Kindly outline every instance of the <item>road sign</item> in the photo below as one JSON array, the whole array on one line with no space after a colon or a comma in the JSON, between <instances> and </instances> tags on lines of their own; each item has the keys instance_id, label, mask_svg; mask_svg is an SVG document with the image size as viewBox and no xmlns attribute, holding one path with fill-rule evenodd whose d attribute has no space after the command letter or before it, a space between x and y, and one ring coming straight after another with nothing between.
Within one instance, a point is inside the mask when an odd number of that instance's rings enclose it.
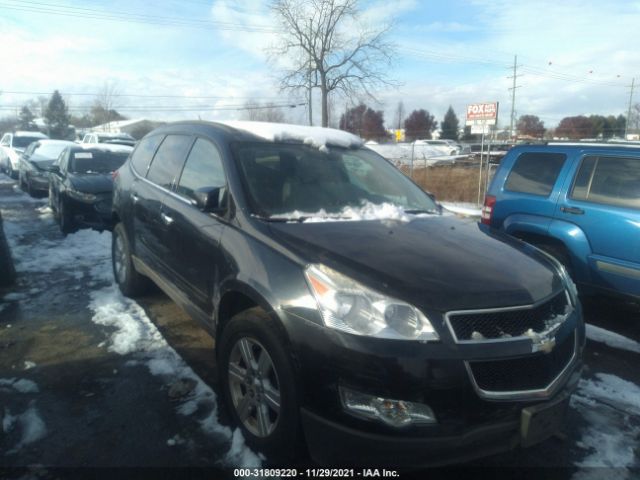
<instances>
[{"instance_id":1,"label":"road sign","mask_svg":"<svg viewBox=\"0 0 640 480\"><path fill-rule=\"evenodd\" d=\"M497 123L498 111L498 102L487 102L481 103L471 104L467 106L466 124L467 126L480 125L494 125Z\"/></svg>"}]
</instances>

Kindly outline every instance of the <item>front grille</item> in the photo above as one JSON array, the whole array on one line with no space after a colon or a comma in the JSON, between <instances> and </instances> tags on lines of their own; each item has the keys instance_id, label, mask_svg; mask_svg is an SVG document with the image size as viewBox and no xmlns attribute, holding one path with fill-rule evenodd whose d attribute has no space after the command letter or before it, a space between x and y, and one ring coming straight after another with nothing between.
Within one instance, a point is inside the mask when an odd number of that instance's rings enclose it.
<instances>
[{"instance_id":1,"label":"front grille","mask_svg":"<svg viewBox=\"0 0 640 480\"><path fill-rule=\"evenodd\" d=\"M556 316L566 314L569 307L566 293L563 291L547 301L532 308L528 308L467 313L463 312L449 314L449 323L458 341L467 341L481 339L491 339L515 337L521 336L530 329L537 333L543 332L549 327L548 323Z\"/></svg>"},{"instance_id":2,"label":"front grille","mask_svg":"<svg viewBox=\"0 0 640 480\"><path fill-rule=\"evenodd\" d=\"M549 353L537 353L526 357L486 361L480 361L468 362L470 372L479 388L488 392L499 392L520 391L544 389L550 385L561 373L573 358L575 347L575 331L568 336Z\"/></svg>"}]
</instances>

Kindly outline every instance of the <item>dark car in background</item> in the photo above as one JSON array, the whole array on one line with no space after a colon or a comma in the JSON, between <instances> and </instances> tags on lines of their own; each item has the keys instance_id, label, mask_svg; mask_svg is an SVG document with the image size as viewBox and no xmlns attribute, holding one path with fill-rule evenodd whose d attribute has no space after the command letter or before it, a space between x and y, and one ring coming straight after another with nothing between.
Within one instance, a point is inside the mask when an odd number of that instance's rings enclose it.
<instances>
[{"instance_id":1,"label":"dark car in background","mask_svg":"<svg viewBox=\"0 0 640 480\"><path fill-rule=\"evenodd\" d=\"M51 207L63 233L70 233L82 227L87 227L101 230L111 228L111 205L113 185L112 174L124 163L133 148L127 146L95 144L79 145L74 143L72 147L66 147L51 167L49 194L49 202Z\"/></svg>"},{"instance_id":2,"label":"dark car in background","mask_svg":"<svg viewBox=\"0 0 640 480\"><path fill-rule=\"evenodd\" d=\"M42 193L48 194L49 189L49 180L50 168L60 155L65 148L76 146L74 142L59 140L50 140L39 140L30 144L20 158L19 171L18 178L20 187L32 196Z\"/></svg>"},{"instance_id":3,"label":"dark car in background","mask_svg":"<svg viewBox=\"0 0 640 480\"><path fill-rule=\"evenodd\" d=\"M540 442L561 428L570 395L578 381L585 338L581 309L573 285L556 261L536 248L498 232L484 232L476 222L443 215L433 199L379 155L363 146L359 138L337 130L248 122L223 123L189 122L166 125L145 136L114 179L112 255L115 280L126 296L140 295L150 278L214 336L221 392L234 423L240 427L247 443L275 463L287 461L305 441L314 460L325 465L380 465L411 466L451 463Z\"/></svg>"}]
</instances>

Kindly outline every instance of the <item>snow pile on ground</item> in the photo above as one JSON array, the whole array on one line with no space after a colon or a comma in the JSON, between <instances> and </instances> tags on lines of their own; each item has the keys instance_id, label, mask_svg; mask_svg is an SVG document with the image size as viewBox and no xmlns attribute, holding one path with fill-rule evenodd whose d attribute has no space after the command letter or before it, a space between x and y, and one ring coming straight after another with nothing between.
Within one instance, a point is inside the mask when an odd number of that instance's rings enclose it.
<instances>
[{"instance_id":1,"label":"snow pile on ground","mask_svg":"<svg viewBox=\"0 0 640 480\"><path fill-rule=\"evenodd\" d=\"M9 408L5 406L4 411L0 413L2 420L2 431L5 437L10 440L17 440L14 446L6 451L4 455L9 455L17 453L20 449L43 438L47 433L46 427L36 407L36 402L31 400L25 410L21 413L17 414L13 414ZM0 391L3 396L11 394L11 390L20 395L38 393L39 389L36 383L27 379L21 379L12 378L8 379L0 379Z\"/></svg>"},{"instance_id":2,"label":"snow pile on ground","mask_svg":"<svg viewBox=\"0 0 640 480\"><path fill-rule=\"evenodd\" d=\"M623 469L640 467L640 461L634 452L640 437L640 422L636 419L640 414L640 388L634 384L611 374L597 373L594 379L581 379L577 392L572 396L571 405L578 410L588 424L578 445L589 452L576 465L582 467L610 467ZM589 470L579 472L573 478L589 478ZM631 478L629 470L620 470L621 478Z\"/></svg>"},{"instance_id":3,"label":"snow pile on ground","mask_svg":"<svg viewBox=\"0 0 640 480\"><path fill-rule=\"evenodd\" d=\"M212 389L202 381L167 342L139 305L135 302L122 296L113 280L111 261L111 234L107 232L100 233L92 230L82 230L63 238L33 242L34 232L39 232L44 224L53 222L46 208L37 208L41 220L28 224L17 218L5 218L5 230L19 272L63 274L89 289L91 298L89 307L93 312L92 321L104 328L109 337L105 343L108 350L117 354L133 356L130 366L142 362L147 365L151 374L158 376L167 384L186 379L194 386L177 409L179 415L194 415L205 433L228 442L229 450L223 460L227 466L257 467L261 466L261 459L245 446L240 431L233 432L218 422L218 408L216 396ZM23 434L19 446L25 445L46 435L46 430L33 405L17 416L7 412L5 419L6 426L21 427ZM37 385L28 379L0 379L0 392L37 393ZM22 295L18 300L25 300L27 296Z\"/></svg>"},{"instance_id":4,"label":"snow pile on ground","mask_svg":"<svg viewBox=\"0 0 640 480\"><path fill-rule=\"evenodd\" d=\"M369 202L365 202L359 207L346 206L340 212L330 213L323 209L316 212L303 212L298 210L288 213L272 215L270 219L284 219L294 221L301 221L304 223L313 223L343 221L389 220L408 222L415 218L428 216L425 214L418 214L418 215L406 213L404 209L397 205L389 203L375 204Z\"/></svg>"},{"instance_id":5,"label":"snow pile on ground","mask_svg":"<svg viewBox=\"0 0 640 480\"><path fill-rule=\"evenodd\" d=\"M475 204L471 203L449 202L439 202L445 209L457 214L473 217L481 217L481 207L479 207Z\"/></svg>"},{"instance_id":6,"label":"snow pile on ground","mask_svg":"<svg viewBox=\"0 0 640 480\"><path fill-rule=\"evenodd\" d=\"M587 339L606 344L610 347L625 350L636 353L640 353L640 343L616 333L590 324L586 324L586 329Z\"/></svg>"},{"instance_id":7,"label":"snow pile on ground","mask_svg":"<svg viewBox=\"0 0 640 480\"><path fill-rule=\"evenodd\" d=\"M30 380L26 379L18 379L14 378L6 379L0 379L0 391L4 387L10 387L18 392L23 393L38 393L39 391L38 387L36 383Z\"/></svg>"},{"instance_id":8,"label":"snow pile on ground","mask_svg":"<svg viewBox=\"0 0 640 480\"><path fill-rule=\"evenodd\" d=\"M327 146L335 146L348 148L361 146L364 143L362 139L350 133L339 130L326 128L285 124L280 124L265 122L239 121L227 121L222 123L231 127L248 132L270 141L276 142L299 141L312 146L326 152Z\"/></svg>"},{"instance_id":9,"label":"snow pile on ground","mask_svg":"<svg viewBox=\"0 0 640 480\"><path fill-rule=\"evenodd\" d=\"M168 383L174 382L178 379L192 383L194 387L177 409L180 415L198 415L203 432L217 438L223 438L231 443L230 448L226 455L226 463L231 466L240 466L248 468L259 467L262 460L245 445L239 430L233 431L219 423L216 396L212 389L201 380L167 342L139 305L133 301L124 297L114 284L91 293L92 300L89 306L94 312L93 321L97 324L113 328L108 341L108 349L119 354L135 354L136 358L146 364L151 374L159 376Z\"/></svg>"}]
</instances>

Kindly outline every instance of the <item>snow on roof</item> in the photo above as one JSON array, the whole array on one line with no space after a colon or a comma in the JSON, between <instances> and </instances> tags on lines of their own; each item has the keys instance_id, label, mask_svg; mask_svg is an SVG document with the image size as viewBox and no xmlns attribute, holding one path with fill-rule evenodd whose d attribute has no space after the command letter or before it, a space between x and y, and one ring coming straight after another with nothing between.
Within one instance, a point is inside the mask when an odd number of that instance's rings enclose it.
<instances>
[{"instance_id":1,"label":"snow on roof","mask_svg":"<svg viewBox=\"0 0 640 480\"><path fill-rule=\"evenodd\" d=\"M16 137L30 137L47 139L48 137L44 134L40 132L34 131L17 131L13 134L15 138Z\"/></svg>"},{"instance_id":2,"label":"snow on roof","mask_svg":"<svg viewBox=\"0 0 640 480\"><path fill-rule=\"evenodd\" d=\"M114 121L102 124L95 126L90 129L93 132L105 132L114 131L119 129L125 127L139 123L146 122L151 122L150 120L143 118L139 118L137 119L131 119L118 121Z\"/></svg>"},{"instance_id":3,"label":"snow on roof","mask_svg":"<svg viewBox=\"0 0 640 480\"><path fill-rule=\"evenodd\" d=\"M86 150L101 150L113 152L129 152L133 150L132 146L118 144L106 143L87 143L83 144L75 144L75 146L81 149Z\"/></svg>"},{"instance_id":4,"label":"snow on roof","mask_svg":"<svg viewBox=\"0 0 640 480\"><path fill-rule=\"evenodd\" d=\"M239 121L225 121L221 123L236 129L245 131L273 142L292 141L300 141L324 151L328 145L348 148L355 147L359 147L363 145L362 139L348 132L327 128L263 122Z\"/></svg>"}]
</instances>

